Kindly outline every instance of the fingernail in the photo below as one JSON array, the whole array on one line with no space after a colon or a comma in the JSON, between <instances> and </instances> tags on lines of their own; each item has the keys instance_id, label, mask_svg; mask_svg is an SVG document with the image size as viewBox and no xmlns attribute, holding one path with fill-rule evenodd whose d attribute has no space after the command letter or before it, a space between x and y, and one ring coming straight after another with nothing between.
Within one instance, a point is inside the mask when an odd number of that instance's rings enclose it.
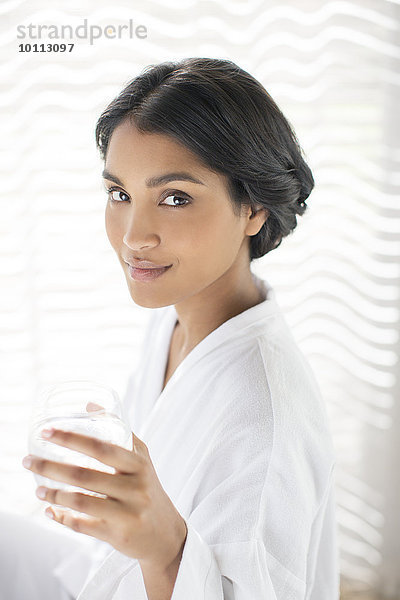
<instances>
[{"instance_id":1,"label":"fingernail","mask_svg":"<svg viewBox=\"0 0 400 600\"><path fill-rule=\"evenodd\" d=\"M38 487L36 491L36 495L41 499L45 499L47 490L47 488L41 486L39 487Z\"/></svg>"},{"instance_id":2,"label":"fingernail","mask_svg":"<svg viewBox=\"0 0 400 600\"><path fill-rule=\"evenodd\" d=\"M53 519L54 517L53 511L52 511L50 507L47 507L45 511L45 515L48 517Z\"/></svg>"},{"instance_id":3,"label":"fingernail","mask_svg":"<svg viewBox=\"0 0 400 600\"><path fill-rule=\"evenodd\" d=\"M41 432L41 436L44 438L49 438L53 435L54 431L54 428L49 428L47 429L43 429Z\"/></svg>"},{"instance_id":4,"label":"fingernail","mask_svg":"<svg viewBox=\"0 0 400 600\"><path fill-rule=\"evenodd\" d=\"M30 468L32 463L32 458L31 460L30 456L25 456L22 461L22 465L26 468Z\"/></svg>"}]
</instances>

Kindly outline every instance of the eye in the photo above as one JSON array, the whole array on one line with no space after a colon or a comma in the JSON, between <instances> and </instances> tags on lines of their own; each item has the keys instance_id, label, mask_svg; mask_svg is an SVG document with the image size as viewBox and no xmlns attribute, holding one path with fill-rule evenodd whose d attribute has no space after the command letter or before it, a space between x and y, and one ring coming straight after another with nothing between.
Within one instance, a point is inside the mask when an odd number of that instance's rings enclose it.
<instances>
[{"instance_id":1,"label":"eye","mask_svg":"<svg viewBox=\"0 0 400 600\"><path fill-rule=\"evenodd\" d=\"M106 189L109 199L113 202L123 202L130 198L129 197L126 193L121 190L117 189L119 188L111 187L113 188ZM120 194L122 196L117 196Z\"/></svg>"},{"instance_id":2,"label":"eye","mask_svg":"<svg viewBox=\"0 0 400 600\"><path fill-rule=\"evenodd\" d=\"M160 203L173 208L177 208L185 206L191 202L182 192L177 193L173 192L173 193L170 192L164 196L164 202ZM111 202L121 203L129 200L129 196L121 190L115 187L107 188L106 187L106 191ZM176 199L181 203L177 204L173 199L172 204L165 204L165 200L170 198Z\"/></svg>"},{"instance_id":3,"label":"eye","mask_svg":"<svg viewBox=\"0 0 400 600\"><path fill-rule=\"evenodd\" d=\"M176 208L185 206L190 203L190 200L184 196L177 193L170 193L166 196L165 196L164 200L171 198L176 199L184 203L179 204L175 204L174 202L171 204L166 205L172 207Z\"/></svg>"}]
</instances>

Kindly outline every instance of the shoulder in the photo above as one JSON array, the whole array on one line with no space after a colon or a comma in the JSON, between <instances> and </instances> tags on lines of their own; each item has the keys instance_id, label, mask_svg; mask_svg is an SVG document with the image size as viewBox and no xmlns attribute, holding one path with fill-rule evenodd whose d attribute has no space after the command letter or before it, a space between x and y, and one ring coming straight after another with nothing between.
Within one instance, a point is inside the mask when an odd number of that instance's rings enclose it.
<instances>
[{"instance_id":1,"label":"shoulder","mask_svg":"<svg viewBox=\"0 0 400 600\"><path fill-rule=\"evenodd\" d=\"M213 349L204 359L204 372L212 371L213 376L209 378L215 392L222 395L229 410L242 405L247 409L251 406L268 406L278 420L285 412L287 418L295 418L296 409L300 412L309 411L314 414L320 410L324 411L324 406L316 379L307 359L296 343L286 323L279 314L261 326L230 339Z\"/></svg>"},{"instance_id":2,"label":"shoulder","mask_svg":"<svg viewBox=\"0 0 400 600\"><path fill-rule=\"evenodd\" d=\"M268 321L268 326L253 336L237 340L224 349L224 361L216 360L213 390L215 396L223 399L224 410L223 415L227 429L236 427L245 428L258 440L260 445L269 448L269 469L278 469L285 465L287 474L302 465L303 475L310 483L316 503L325 490L335 458L335 454L326 406L315 376L307 359L295 341L284 319L278 315Z\"/></svg>"}]
</instances>

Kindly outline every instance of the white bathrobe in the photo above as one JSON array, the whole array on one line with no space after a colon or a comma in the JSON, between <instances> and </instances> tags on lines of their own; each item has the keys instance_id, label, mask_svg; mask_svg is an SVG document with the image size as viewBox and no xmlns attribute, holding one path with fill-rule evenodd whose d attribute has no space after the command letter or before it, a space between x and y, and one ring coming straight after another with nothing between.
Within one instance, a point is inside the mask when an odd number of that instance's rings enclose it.
<instances>
[{"instance_id":1,"label":"white bathrobe","mask_svg":"<svg viewBox=\"0 0 400 600\"><path fill-rule=\"evenodd\" d=\"M188 533L171 600L336 600L340 597L334 487L335 454L326 409L313 373L291 334L269 283L253 275L257 284L264 289L266 300L228 320L203 339L185 358L161 392L171 336L178 315L173 305L152 310L144 340L141 358L129 380L124 400L125 414L132 429L146 444L162 485L187 524ZM77 600L148 600L139 563L107 545L92 539L98 554L90 571L80 558L72 556L60 563L54 573L72 594L81 589Z\"/></svg>"}]
</instances>

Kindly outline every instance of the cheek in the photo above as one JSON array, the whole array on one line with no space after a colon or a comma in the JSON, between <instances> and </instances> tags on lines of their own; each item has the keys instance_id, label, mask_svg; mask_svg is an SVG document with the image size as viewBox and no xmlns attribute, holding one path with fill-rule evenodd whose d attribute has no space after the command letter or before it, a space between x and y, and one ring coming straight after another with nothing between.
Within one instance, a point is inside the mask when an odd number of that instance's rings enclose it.
<instances>
[{"instance_id":1,"label":"cheek","mask_svg":"<svg viewBox=\"0 0 400 600\"><path fill-rule=\"evenodd\" d=\"M228 211L224 210L220 210L207 213L189 223L181 228L179 235L176 235L176 230L169 238L180 257L182 262L191 261L196 261L198 263L214 263L217 268L217 263L225 262L229 262L234 254L235 256L243 239L242 228L238 220Z\"/></svg>"}]
</instances>

